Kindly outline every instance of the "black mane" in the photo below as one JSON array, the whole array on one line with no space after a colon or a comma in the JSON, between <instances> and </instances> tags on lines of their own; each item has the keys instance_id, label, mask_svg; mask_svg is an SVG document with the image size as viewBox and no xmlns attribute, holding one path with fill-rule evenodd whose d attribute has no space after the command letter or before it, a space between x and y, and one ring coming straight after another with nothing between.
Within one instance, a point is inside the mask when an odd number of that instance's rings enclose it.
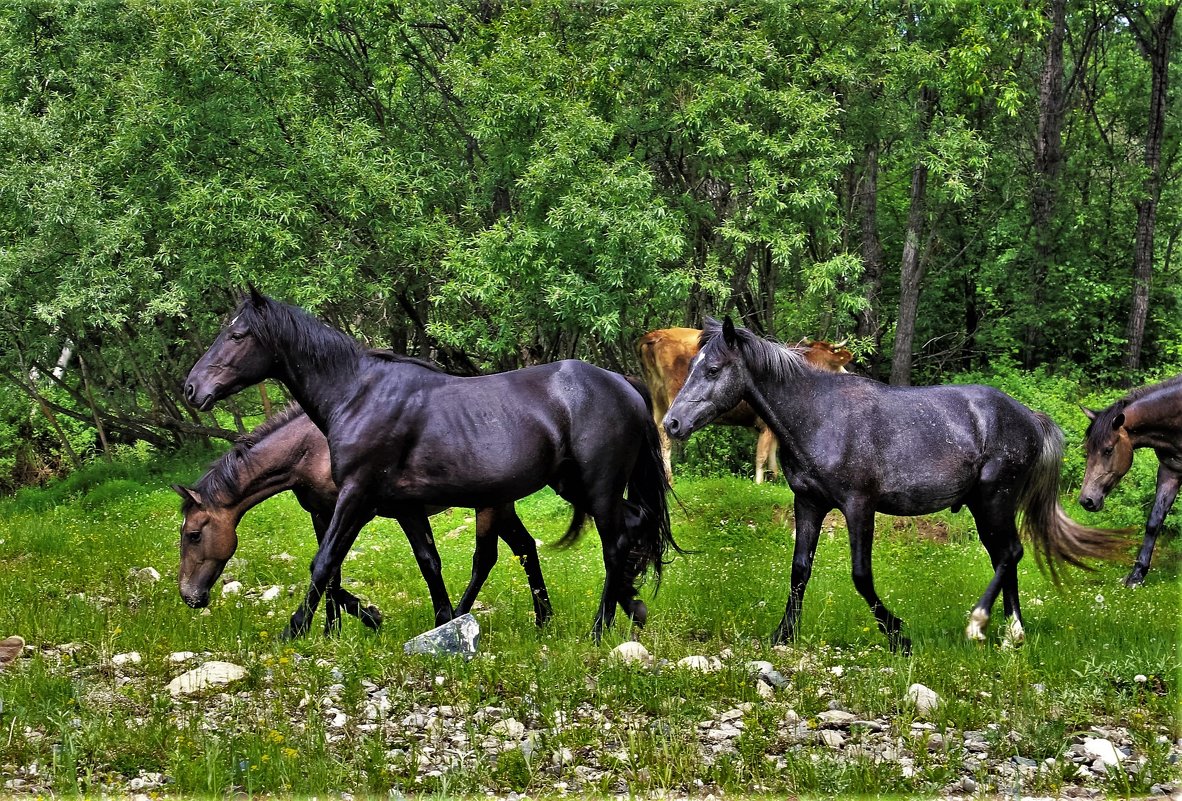
<instances>
[{"instance_id":1,"label":"black mane","mask_svg":"<svg viewBox=\"0 0 1182 801\"><path fill-rule=\"evenodd\" d=\"M264 439L296 419L304 416L304 412L298 403L292 403L248 433L238 438L231 449L209 465L206 472L192 488L205 500L226 500L240 491L241 472L250 462L252 448ZM185 500L182 504L182 513L187 513L192 501Z\"/></svg>"},{"instance_id":2,"label":"black mane","mask_svg":"<svg viewBox=\"0 0 1182 801\"><path fill-rule=\"evenodd\" d=\"M1136 388L1096 414L1096 418L1090 422L1085 434L1085 439L1089 446L1100 446L1103 434L1112 428L1112 422L1116 417L1120 413L1133 402L1160 391L1168 391L1182 388L1182 374L1157 383Z\"/></svg>"},{"instance_id":3,"label":"black mane","mask_svg":"<svg viewBox=\"0 0 1182 801\"><path fill-rule=\"evenodd\" d=\"M309 360L309 366L324 369L334 369L355 364L365 350L356 340L297 307L269 298L259 307L249 295L240 305L235 313L236 319L242 320L259 343L276 354L297 353Z\"/></svg>"}]
</instances>

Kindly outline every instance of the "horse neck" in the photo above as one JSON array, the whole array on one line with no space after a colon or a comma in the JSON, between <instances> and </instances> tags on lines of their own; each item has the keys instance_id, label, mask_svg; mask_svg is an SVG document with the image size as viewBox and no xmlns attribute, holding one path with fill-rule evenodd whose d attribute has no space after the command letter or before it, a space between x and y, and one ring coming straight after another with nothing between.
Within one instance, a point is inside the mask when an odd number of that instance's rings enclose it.
<instances>
[{"instance_id":1,"label":"horse neck","mask_svg":"<svg viewBox=\"0 0 1182 801\"><path fill-rule=\"evenodd\" d=\"M1126 417L1130 418L1131 426L1126 426L1133 448L1147 447L1177 451L1182 450L1182 391L1174 389L1151 394L1137 400L1125 409Z\"/></svg>"},{"instance_id":2,"label":"horse neck","mask_svg":"<svg viewBox=\"0 0 1182 801\"><path fill-rule=\"evenodd\" d=\"M297 347L280 351L278 368L274 377L285 385L310 419L323 431L327 432L335 412L350 395L346 388L354 384L361 361L361 353L357 349L342 346L337 358L326 359L322 356L303 352Z\"/></svg>"},{"instance_id":3,"label":"horse neck","mask_svg":"<svg viewBox=\"0 0 1182 801\"><path fill-rule=\"evenodd\" d=\"M206 505L215 505L231 511L236 523L254 506L301 483L307 470L308 454L299 449L300 436L294 437L281 429L270 434L252 446L248 452L248 457L236 475L236 481L217 497L206 499ZM238 458L229 454L227 458Z\"/></svg>"},{"instance_id":4,"label":"horse neck","mask_svg":"<svg viewBox=\"0 0 1182 801\"><path fill-rule=\"evenodd\" d=\"M800 439L797 433L799 427L813 424L814 417L813 408L808 400L811 396L811 385L824 375L805 367L799 374L791 377L777 377L751 374L752 379L744 398L767 424L781 444L781 461L801 470L806 466Z\"/></svg>"}]
</instances>

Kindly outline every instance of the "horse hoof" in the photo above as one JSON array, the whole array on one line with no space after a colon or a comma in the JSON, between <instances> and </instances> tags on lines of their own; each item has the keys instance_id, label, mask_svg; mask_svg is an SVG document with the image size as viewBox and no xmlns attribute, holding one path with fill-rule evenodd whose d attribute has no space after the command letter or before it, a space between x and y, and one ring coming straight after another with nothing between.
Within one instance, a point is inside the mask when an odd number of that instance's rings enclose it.
<instances>
[{"instance_id":1,"label":"horse hoof","mask_svg":"<svg viewBox=\"0 0 1182 801\"><path fill-rule=\"evenodd\" d=\"M360 610L360 618L363 625L367 628L373 631L379 631L382 624L383 618L381 613L376 607L371 605Z\"/></svg>"},{"instance_id":2,"label":"horse hoof","mask_svg":"<svg viewBox=\"0 0 1182 801\"><path fill-rule=\"evenodd\" d=\"M1134 569L1123 581L1125 587L1134 588L1142 585L1145 579L1145 573L1139 569Z\"/></svg>"},{"instance_id":3,"label":"horse hoof","mask_svg":"<svg viewBox=\"0 0 1182 801\"><path fill-rule=\"evenodd\" d=\"M294 641L303 637L305 632L298 629L289 624L284 630L281 635L281 639L286 642Z\"/></svg>"},{"instance_id":4,"label":"horse hoof","mask_svg":"<svg viewBox=\"0 0 1182 801\"><path fill-rule=\"evenodd\" d=\"M1003 639L1002 644L1003 649L1014 649L1023 645L1025 641L1025 636L1024 629L1020 621L1015 618L1008 623Z\"/></svg>"},{"instance_id":5,"label":"horse hoof","mask_svg":"<svg viewBox=\"0 0 1182 801\"><path fill-rule=\"evenodd\" d=\"M986 638L985 631L989 622L989 615L986 610L979 608L975 608L970 615L969 622L965 629L966 638L975 642L984 642Z\"/></svg>"}]
</instances>

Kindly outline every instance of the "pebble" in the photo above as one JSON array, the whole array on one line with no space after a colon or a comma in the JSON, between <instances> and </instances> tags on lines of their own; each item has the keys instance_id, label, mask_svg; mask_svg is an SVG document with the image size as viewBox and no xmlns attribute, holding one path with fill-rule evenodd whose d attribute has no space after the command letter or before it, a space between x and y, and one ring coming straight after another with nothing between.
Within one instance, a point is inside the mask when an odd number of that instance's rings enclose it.
<instances>
[{"instance_id":1,"label":"pebble","mask_svg":"<svg viewBox=\"0 0 1182 801\"><path fill-rule=\"evenodd\" d=\"M180 664L196 657L196 653L189 651L180 651L171 653L168 658L169 663Z\"/></svg>"},{"instance_id":2,"label":"pebble","mask_svg":"<svg viewBox=\"0 0 1182 801\"><path fill-rule=\"evenodd\" d=\"M240 594L243 588L241 582L235 581L225 582L222 588L222 592L223 596Z\"/></svg>"},{"instance_id":3,"label":"pebble","mask_svg":"<svg viewBox=\"0 0 1182 801\"><path fill-rule=\"evenodd\" d=\"M276 585L273 585L262 593L260 597L262 601L269 602L267 601L272 601L279 597L282 590L280 586Z\"/></svg>"},{"instance_id":4,"label":"pebble","mask_svg":"<svg viewBox=\"0 0 1182 801\"><path fill-rule=\"evenodd\" d=\"M511 717L500 721L493 725L491 729L493 733L500 734L510 738L519 738L523 736L525 732L525 726L519 721Z\"/></svg>"},{"instance_id":5,"label":"pebble","mask_svg":"<svg viewBox=\"0 0 1182 801\"><path fill-rule=\"evenodd\" d=\"M147 583L155 583L161 580L161 574L153 567L149 566L136 570L131 571L134 578Z\"/></svg>"},{"instance_id":6,"label":"pebble","mask_svg":"<svg viewBox=\"0 0 1182 801\"><path fill-rule=\"evenodd\" d=\"M716 671L721 668L721 661L716 657L712 659L699 655L691 655L678 660L677 666L688 670L692 670L707 673Z\"/></svg>"},{"instance_id":7,"label":"pebble","mask_svg":"<svg viewBox=\"0 0 1182 801\"><path fill-rule=\"evenodd\" d=\"M139 653L135 651L114 655L111 660L112 666L121 667L131 665L137 665L142 662L142 658Z\"/></svg>"},{"instance_id":8,"label":"pebble","mask_svg":"<svg viewBox=\"0 0 1182 801\"><path fill-rule=\"evenodd\" d=\"M818 733L821 741L827 746L835 749L839 748L844 744L845 740L844 736L840 732L830 729L824 729Z\"/></svg>"},{"instance_id":9,"label":"pebble","mask_svg":"<svg viewBox=\"0 0 1182 801\"><path fill-rule=\"evenodd\" d=\"M818 720L827 725L844 728L849 726L853 721L857 720L857 715L843 710L826 710L817 715Z\"/></svg>"}]
</instances>

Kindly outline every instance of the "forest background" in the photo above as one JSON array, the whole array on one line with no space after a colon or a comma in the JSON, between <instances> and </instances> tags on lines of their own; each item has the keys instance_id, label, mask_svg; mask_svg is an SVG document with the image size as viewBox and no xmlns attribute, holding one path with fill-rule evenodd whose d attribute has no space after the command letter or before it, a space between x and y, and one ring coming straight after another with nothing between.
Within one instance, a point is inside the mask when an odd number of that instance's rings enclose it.
<instances>
[{"instance_id":1,"label":"forest background","mask_svg":"<svg viewBox=\"0 0 1182 801\"><path fill-rule=\"evenodd\" d=\"M574 356L637 374L632 342L649 328L699 324L703 314L729 314L764 335L849 341L859 372L898 384L973 380L1114 390L1182 370L1182 289L1174 252L1182 230L1178 116L1176 3L1086 0L889 2L474 2L110 0L25 0L0 10L0 490L38 482L121 448L171 448L192 440L234 437L281 389L244 394L216 417L185 406L180 383L247 282L311 310L371 344L436 359L452 372L470 375ZM1065 396L1055 418L1078 413Z\"/></svg>"}]
</instances>

